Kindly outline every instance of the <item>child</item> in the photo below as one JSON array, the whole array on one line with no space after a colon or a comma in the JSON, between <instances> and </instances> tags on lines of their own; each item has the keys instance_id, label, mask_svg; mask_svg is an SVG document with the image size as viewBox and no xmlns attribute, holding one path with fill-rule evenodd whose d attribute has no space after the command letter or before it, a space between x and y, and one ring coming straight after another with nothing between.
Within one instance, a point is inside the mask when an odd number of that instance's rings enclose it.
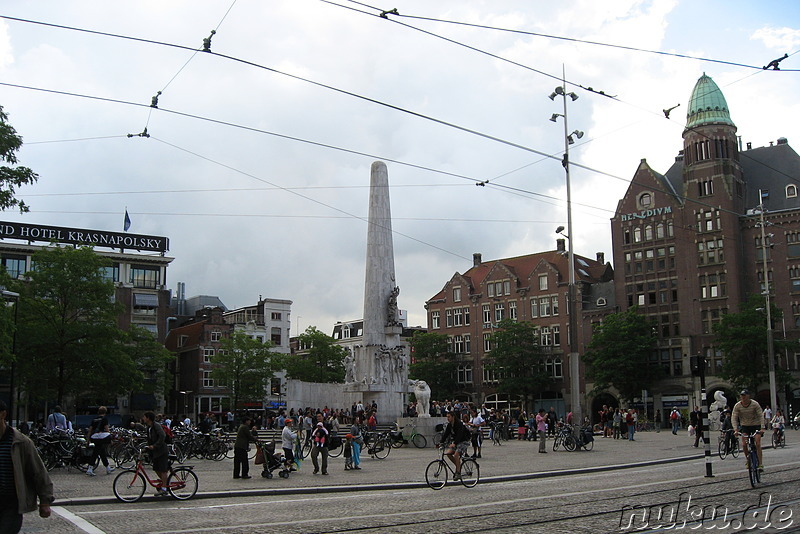
<instances>
[{"instance_id":1,"label":"child","mask_svg":"<svg viewBox=\"0 0 800 534\"><path fill-rule=\"evenodd\" d=\"M349 433L345 436L346 440L344 446L344 451L345 465L344 470L350 470L354 468L353 463L352 453L352 449L353 435Z\"/></svg>"}]
</instances>

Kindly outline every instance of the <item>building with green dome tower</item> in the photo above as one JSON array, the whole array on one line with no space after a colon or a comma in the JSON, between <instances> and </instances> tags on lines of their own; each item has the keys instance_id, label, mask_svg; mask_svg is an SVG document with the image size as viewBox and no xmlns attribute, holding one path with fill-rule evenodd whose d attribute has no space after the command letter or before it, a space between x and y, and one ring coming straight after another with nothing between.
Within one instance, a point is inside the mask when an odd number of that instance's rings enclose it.
<instances>
[{"instance_id":1,"label":"building with green dome tower","mask_svg":"<svg viewBox=\"0 0 800 534\"><path fill-rule=\"evenodd\" d=\"M724 391L731 407L737 398L731 384L719 377L726 355L715 346L714 326L725 314L737 312L750 295L762 295L768 288L773 303L784 312L784 321L775 321L782 337L784 323L787 338L800 339L800 199L796 193L800 180L800 158L783 136L758 149L745 142L744 150L725 97L713 79L704 73L696 82L688 102L682 149L664 174L652 169L643 158L611 221L616 305L621 312L634 306L657 324L658 346L649 364L662 366L666 375L653 391L648 392L648 413L660 409L663 415L675 405L690 409L699 403L699 385L690 370L690 357L702 354L706 359L706 380L709 399L718 391ZM800 355L792 353L776 354L777 367L793 373L795 386L779 387L778 396L780 407L800 408L800 374ZM759 386L756 397L763 407L771 403L767 381ZM761 239L760 207L762 201L768 230L765 241ZM766 274L762 256L767 255Z\"/></svg>"}]
</instances>

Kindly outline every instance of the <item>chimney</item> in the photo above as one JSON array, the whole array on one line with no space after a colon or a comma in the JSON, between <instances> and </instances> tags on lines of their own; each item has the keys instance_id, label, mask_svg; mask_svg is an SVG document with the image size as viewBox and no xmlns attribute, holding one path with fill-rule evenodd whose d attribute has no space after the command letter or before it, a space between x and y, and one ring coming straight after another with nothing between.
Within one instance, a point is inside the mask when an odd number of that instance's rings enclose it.
<instances>
[{"instance_id":1,"label":"chimney","mask_svg":"<svg viewBox=\"0 0 800 534\"><path fill-rule=\"evenodd\" d=\"M555 241L557 241L557 247L556 251L559 252L565 252L566 248L565 247L565 239L563 238L559 238Z\"/></svg>"},{"instance_id":2,"label":"chimney","mask_svg":"<svg viewBox=\"0 0 800 534\"><path fill-rule=\"evenodd\" d=\"M784 145L788 144L788 139L785 137L779 137L777 141L777 144L780 145Z\"/></svg>"},{"instance_id":3,"label":"chimney","mask_svg":"<svg viewBox=\"0 0 800 534\"><path fill-rule=\"evenodd\" d=\"M477 267L478 266L482 263L482 254L480 253L473 253L473 266Z\"/></svg>"},{"instance_id":4,"label":"chimney","mask_svg":"<svg viewBox=\"0 0 800 534\"><path fill-rule=\"evenodd\" d=\"M602 252L597 252L596 254L597 262L603 264L605 264L604 257L604 253Z\"/></svg>"},{"instance_id":5,"label":"chimney","mask_svg":"<svg viewBox=\"0 0 800 534\"><path fill-rule=\"evenodd\" d=\"M747 150L751 150L752 148L752 142L747 142L746 145Z\"/></svg>"}]
</instances>

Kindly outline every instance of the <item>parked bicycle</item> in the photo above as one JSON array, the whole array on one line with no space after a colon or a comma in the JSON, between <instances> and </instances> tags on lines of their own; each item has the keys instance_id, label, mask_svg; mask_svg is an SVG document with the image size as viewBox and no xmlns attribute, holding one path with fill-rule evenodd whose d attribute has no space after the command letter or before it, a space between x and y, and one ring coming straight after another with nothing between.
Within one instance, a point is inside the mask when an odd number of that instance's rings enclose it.
<instances>
[{"instance_id":1,"label":"parked bicycle","mask_svg":"<svg viewBox=\"0 0 800 534\"><path fill-rule=\"evenodd\" d=\"M143 463L144 449L140 449L138 453L136 467L120 472L116 477L113 484L114 495L122 502L136 502L143 496L148 484L157 490L163 487L161 479L157 476L153 480L148 475ZM193 466L185 466L173 467L170 462L170 473L167 481L166 490L174 499L185 500L192 498L196 493L199 485L198 478L193 470Z\"/></svg>"},{"instance_id":2,"label":"parked bicycle","mask_svg":"<svg viewBox=\"0 0 800 534\"><path fill-rule=\"evenodd\" d=\"M406 443L410 442L417 448L427 448L427 440L425 436L417 432L416 425L416 421L413 421L411 425L411 432L407 436L404 431L408 427L403 427L398 430L402 433L402 439L398 443L396 440L393 444L397 449Z\"/></svg>"},{"instance_id":3,"label":"parked bicycle","mask_svg":"<svg viewBox=\"0 0 800 534\"><path fill-rule=\"evenodd\" d=\"M448 483L448 472L455 479L455 470L445 458L445 448L441 446L441 457L429 463L426 469L425 474L427 484L434 490L440 490ZM473 459L467 458L463 458L461 462L460 482L467 488L473 488L480 480L480 468L478 463Z\"/></svg>"},{"instance_id":4,"label":"parked bicycle","mask_svg":"<svg viewBox=\"0 0 800 534\"><path fill-rule=\"evenodd\" d=\"M735 458L739 456L739 448L738 441L734 435L733 429L729 429L721 432L719 438L718 453L720 458L724 460L729 455Z\"/></svg>"}]
</instances>

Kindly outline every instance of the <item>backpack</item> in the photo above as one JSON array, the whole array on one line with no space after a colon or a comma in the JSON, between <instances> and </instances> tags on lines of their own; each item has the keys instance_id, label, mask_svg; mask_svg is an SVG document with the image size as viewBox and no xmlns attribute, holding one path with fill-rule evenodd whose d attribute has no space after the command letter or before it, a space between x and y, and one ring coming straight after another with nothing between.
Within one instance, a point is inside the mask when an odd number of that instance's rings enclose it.
<instances>
[{"instance_id":1,"label":"backpack","mask_svg":"<svg viewBox=\"0 0 800 534\"><path fill-rule=\"evenodd\" d=\"M675 411L673 411L670 416L670 419L673 420L673 421L678 419L678 413Z\"/></svg>"},{"instance_id":2,"label":"backpack","mask_svg":"<svg viewBox=\"0 0 800 534\"><path fill-rule=\"evenodd\" d=\"M173 443L174 435L170 427L162 423L162 427L164 431L165 435L165 443L167 444L171 444Z\"/></svg>"}]
</instances>

